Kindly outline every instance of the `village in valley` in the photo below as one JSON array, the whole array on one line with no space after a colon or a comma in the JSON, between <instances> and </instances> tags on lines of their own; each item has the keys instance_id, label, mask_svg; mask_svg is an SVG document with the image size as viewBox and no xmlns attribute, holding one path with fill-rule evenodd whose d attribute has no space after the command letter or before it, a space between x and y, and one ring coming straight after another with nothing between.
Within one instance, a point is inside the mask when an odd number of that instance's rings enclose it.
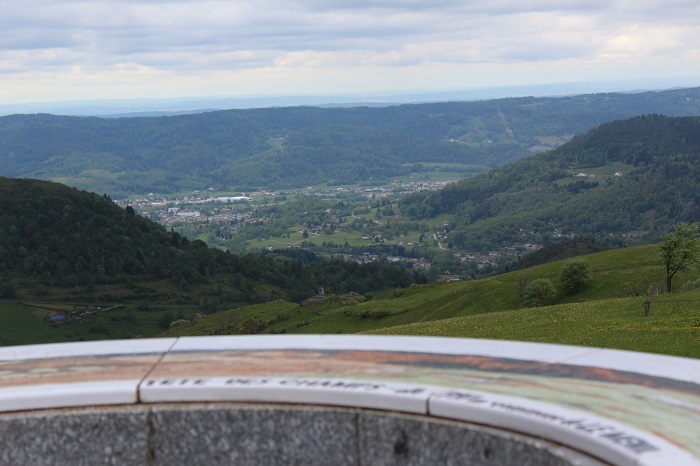
<instances>
[{"instance_id":1,"label":"village in valley","mask_svg":"<svg viewBox=\"0 0 700 466\"><path fill-rule=\"evenodd\" d=\"M400 197L416 191L441 189L453 181L410 181L381 186L329 187L292 190L263 190L241 193L219 192L209 188L175 196L164 196L151 193L139 198L119 201L122 205L130 205L143 215L191 239L201 239L210 245L235 252L274 251L300 248L320 255L360 263L382 261L421 271L435 279L449 281L492 273L526 253L541 248L541 244L525 241L504 246L498 250L474 253L449 249L449 219L440 219L429 222L415 222L401 216L397 204Z\"/></svg>"}]
</instances>

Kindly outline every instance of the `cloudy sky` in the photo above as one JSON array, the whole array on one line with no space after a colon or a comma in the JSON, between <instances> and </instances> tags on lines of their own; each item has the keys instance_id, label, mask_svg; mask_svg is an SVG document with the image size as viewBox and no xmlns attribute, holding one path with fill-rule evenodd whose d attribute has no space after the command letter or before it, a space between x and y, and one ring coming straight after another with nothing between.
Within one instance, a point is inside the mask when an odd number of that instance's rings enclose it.
<instances>
[{"instance_id":1,"label":"cloudy sky","mask_svg":"<svg viewBox=\"0 0 700 466\"><path fill-rule=\"evenodd\" d=\"M0 103L108 98L155 98L216 95L307 94L378 91L433 90L567 82L661 78L700 77L700 1L694 0L227 0L178 1L170 0L0 0Z\"/></svg>"}]
</instances>

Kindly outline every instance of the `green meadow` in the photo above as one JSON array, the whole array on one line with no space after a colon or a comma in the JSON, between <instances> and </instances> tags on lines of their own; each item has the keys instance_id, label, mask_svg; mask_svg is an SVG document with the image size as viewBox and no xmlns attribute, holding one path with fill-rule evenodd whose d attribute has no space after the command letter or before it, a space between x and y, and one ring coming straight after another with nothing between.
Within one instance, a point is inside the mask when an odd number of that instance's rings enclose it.
<instances>
[{"instance_id":1,"label":"green meadow","mask_svg":"<svg viewBox=\"0 0 700 466\"><path fill-rule=\"evenodd\" d=\"M497 339L567 344L667 354L689 357L700 358L700 291L681 296L663 296L656 301L653 316L644 317L643 301L638 298L618 298L550 306L452 318L379 329L367 333L399 335L421 335Z\"/></svg>"},{"instance_id":2,"label":"green meadow","mask_svg":"<svg viewBox=\"0 0 700 466\"><path fill-rule=\"evenodd\" d=\"M264 334L350 334L357 333L482 338L557 343L650 352L700 358L700 292L697 281L697 272L688 272L673 279L677 292L655 297L652 316L645 316L646 291L649 285L663 283L664 271L657 246L643 246L601 252L584 257L591 264L592 279L581 292L571 295L563 293L558 277L562 261L476 280L415 285L402 289L387 289L373 295L320 295L302 303L278 301L225 310L209 315L200 315L196 305L182 306L149 305L130 303L105 311L85 313L86 306L62 302L51 304L39 303L24 291L17 297L23 301L0 301L0 319L3 329L0 345L6 345L163 336ZM547 278L559 291L554 305L535 308L522 308L518 283L523 279ZM52 311L66 314L66 321L58 325L50 324L47 317ZM50 296L59 296L59 291L51 289Z\"/></svg>"},{"instance_id":3,"label":"green meadow","mask_svg":"<svg viewBox=\"0 0 700 466\"><path fill-rule=\"evenodd\" d=\"M2 301L0 305L0 322L3 330L0 334L0 346L114 339L124 339L153 337L163 332L170 322L179 318L187 321L199 311L193 306L168 307L125 305L111 310L86 312L83 305L30 303ZM65 322L58 324L53 324L48 321L48 317L53 311L65 315ZM71 315L76 311L80 315Z\"/></svg>"},{"instance_id":4,"label":"green meadow","mask_svg":"<svg viewBox=\"0 0 700 466\"><path fill-rule=\"evenodd\" d=\"M649 285L663 282L664 272L657 246L644 246L602 252L585 256L591 265L593 280L580 292L571 296L560 291L555 305L536 308L521 308L518 283L521 277L550 279L560 290L558 275L563 262L557 262L479 280L417 285L398 290L388 290L370 299L357 295L319 297L315 302L303 304L285 302L270 303L231 310L173 328L166 335L238 334L253 333L363 333L397 335L421 335L518 340L590 346L668 354L700 358L700 290L659 295L654 301L654 313L645 317L646 290ZM691 272L676 277L675 286L680 291L687 282L693 289L696 274Z\"/></svg>"}]
</instances>

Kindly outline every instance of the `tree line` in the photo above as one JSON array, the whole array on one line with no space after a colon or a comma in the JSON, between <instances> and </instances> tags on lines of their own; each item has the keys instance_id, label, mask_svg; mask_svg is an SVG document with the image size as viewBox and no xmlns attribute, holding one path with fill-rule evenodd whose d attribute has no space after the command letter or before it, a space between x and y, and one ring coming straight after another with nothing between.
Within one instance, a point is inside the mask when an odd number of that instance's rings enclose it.
<instances>
[{"instance_id":1,"label":"tree line","mask_svg":"<svg viewBox=\"0 0 700 466\"><path fill-rule=\"evenodd\" d=\"M277 289L281 294L299 301L314 294L321 285L340 292L354 291L360 293L391 287L408 286L417 277L404 270L383 264L358 265L337 261L309 261L306 265L293 258L276 255L237 255L211 248L199 240L192 240L136 214L132 208L122 209L105 195L101 196L56 184L34 180L0 178L0 274L6 295L12 292L12 283L29 280L48 286L66 287L154 280L169 280L184 291L193 285L222 282L232 300L244 302L265 300L270 297L270 289Z\"/></svg>"}]
</instances>

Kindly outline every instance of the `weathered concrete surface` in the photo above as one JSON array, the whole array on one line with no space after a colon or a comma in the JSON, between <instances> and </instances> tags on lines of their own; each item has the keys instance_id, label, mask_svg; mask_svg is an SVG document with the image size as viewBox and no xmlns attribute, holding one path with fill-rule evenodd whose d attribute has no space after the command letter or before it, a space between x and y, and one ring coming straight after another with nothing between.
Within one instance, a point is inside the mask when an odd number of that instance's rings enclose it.
<instances>
[{"instance_id":1,"label":"weathered concrete surface","mask_svg":"<svg viewBox=\"0 0 700 466\"><path fill-rule=\"evenodd\" d=\"M123 465L231 465L434 465L488 465L597 466L603 463L557 445L494 429L463 423L438 420L426 417L363 410L301 406L229 404L173 404L148 407L120 407L55 410L0 415L0 462L4 465Z\"/></svg>"},{"instance_id":2,"label":"weathered concrete surface","mask_svg":"<svg viewBox=\"0 0 700 466\"><path fill-rule=\"evenodd\" d=\"M564 466L568 465L589 466L604 464L589 457L552 443L492 428L425 417L391 413L364 412L359 415L358 431L362 465L374 464L412 466L436 464L443 465L469 465L492 466L510 465L527 466Z\"/></svg>"},{"instance_id":3,"label":"weathered concrete surface","mask_svg":"<svg viewBox=\"0 0 700 466\"><path fill-rule=\"evenodd\" d=\"M0 462L4 465L106 465L147 464L148 458L149 429L147 420L148 408L134 407L113 407L106 409L91 408L87 409L52 410L22 413L4 414L0 416Z\"/></svg>"},{"instance_id":4,"label":"weathered concrete surface","mask_svg":"<svg viewBox=\"0 0 700 466\"><path fill-rule=\"evenodd\" d=\"M357 465L358 459L356 413L348 410L278 406L185 405L152 408L151 423L153 430L152 443L154 464L160 465L193 464L210 465L302 465L317 464L340 465Z\"/></svg>"},{"instance_id":5,"label":"weathered concrete surface","mask_svg":"<svg viewBox=\"0 0 700 466\"><path fill-rule=\"evenodd\" d=\"M17 412L0 415L0 464L5 465L239 465L436 465L601 466L600 462L561 446L496 429L421 416L368 410L310 406L222 403L194 403Z\"/></svg>"}]
</instances>

